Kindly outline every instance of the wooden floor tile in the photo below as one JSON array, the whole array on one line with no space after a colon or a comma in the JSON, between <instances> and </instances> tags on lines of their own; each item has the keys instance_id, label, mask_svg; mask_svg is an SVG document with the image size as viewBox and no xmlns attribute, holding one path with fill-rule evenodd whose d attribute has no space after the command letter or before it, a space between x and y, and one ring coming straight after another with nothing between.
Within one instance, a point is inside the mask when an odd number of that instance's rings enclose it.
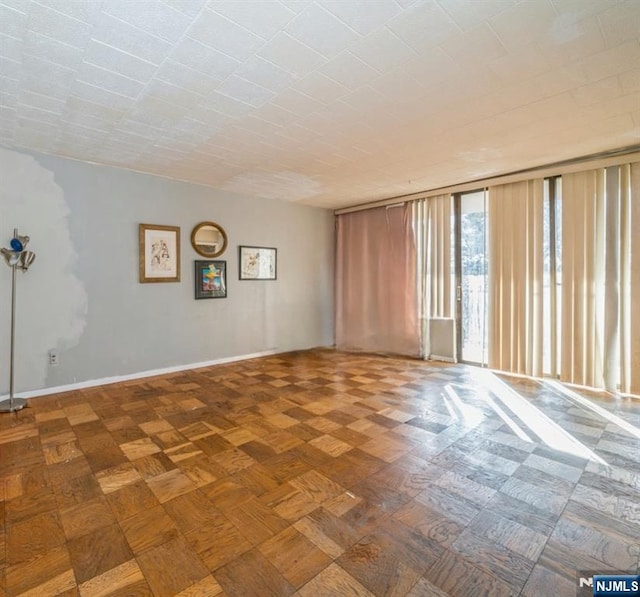
<instances>
[{"instance_id":1,"label":"wooden floor tile","mask_svg":"<svg viewBox=\"0 0 640 597\"><path fill-rule=\"evenodd\" d=\"M165 450L170 450L189 443L185 435L174 429L163 431L152 436L156 444ZM198 438L203 436L197 436Z\"/></svg>"},{"instance_id":2,"label":"wooden floor tile","mask_svg":"<svg viewBox=\"0 0 640 597\"><path fill-rule=\"evenodd\" d=\"M117 444L115 444L105 447L99 447L92 451L85 451L85 456L93 472L97 473L104 470L113 468L128 462L128 460Z\"/></svg>"},{"instance_id":3,"label":"wooden floor tile","mask_svg":"<svg viewBox=\"0 0 640 597\"><path fill-rule=\"evenodd\" d=\"M223 511L227 509L236 507L254 496L254 494L244 485L234 477L227 476L202 488L201 491L218 508Z\"/></svg>"},{"instance_id":4,"label":"wooden floor tile","mask_svg":"<svg viewBox=\"0 0 640 597\"><path fill-rule=\"evenodd\" d=\"M632 550L636 552L640 555L640 541L636 540L638 536L638 526L633 523L626 522L612 517L607 513L579 503L570 501L563 512L562 517L573 522L582 527L591 531L593 537L600 535L625 545L632 546Z\"/></svg>"},{"instance_id":5,"label":"wooden floor tile","mask_svg":"<svg viewBox=\"0 0 640 597\"><path fill-rule=\"evenodd\" d=\"M148 479L147 484L160 502L163 503L181 495L185 494L197 489L196 485L179 469L175 469Z\"/></svg>"},{"instance_id":6,"label":"wooden floor tile","mask_svg":"<svg viewBox=\"0 0 640 597\"><path fill-rule=\"evenodd\" d=\"M131 463L127 462L111 468L107 468L96 473L96 478L102 489L105 494L111 493L119 490L127 485L132 484L141 479L141 476Z\"/></svg>"},{"instance_id":7,"label":"wooden floor tile","mask_svg":"<svg viewBox=\"0 0 640 597\"><path fill-rule=\"evenodd\" d=\"M88 474L65 481L60 484L54 486L54 490L57 504L59 509L62 510L91 500L94 498L102 496L102 492L98 483L93 475Z\"/></svg>"},{"instance_id":8,"label":"wooden floor tile","mask_svg":"<svg viewBox=\"0 0 640 597\"><path fill-rule=\"evenodd\" d=\"M464 556L466 560L472 563L482 570L486 570L507 583L510 587L522 588L533 568L534 562L507 548L502 545L483 536L478 536L467 528L452 544L450 550Z\"/></svg>"},{"instance_id":9,"label":"wooden floor tile","mask_svg":"<svg viewBox=\"0 0 640 597\"><path fill-rule=\"evenodd\" d=\"M8 501L5 506L5 515L7 524L12 524L20 522L37 515L45 513L56 509L57 505L54 493L51 488L47 487L34 492L27 494L20 492L20 495Z\"/></svg>"},{"instance_id":10,"label":"wooden floor tile","mask_svg":"<svg viewBox=\"0 0 640 597\"><path fill-rule=\"evenodd\" d=\"M376 542L374 538L365 537L343 554L337 561L341 568L375 595L405 595L420 578L420 573L408 566L395 554L391 550L387 550Z\"/></svg>"},{"instance_id":11,"label":"wooden floor tile","mask_svg":"<svg viewBox=\"0 0 640 597\"><path fill-rule=\"evenodd\" d=\"M174 470L178 467L166 453L156 453L139 458L132 461L133 466L143 480L147 480L170 471Z\"/></svg>"},{"instance_id":12,"label":"wooden floor tile","mask_svg":"<svg viewBox=\"0 0 640 597\"><path fill-rule=\"evenodd\" d=\"M234 448L232 449L223 451L215 454L210 457L213 462L221 467L229 474L236 473L257 463L256 461L240 449Z\"/></svg>"},{"instance_id":13,"label":"wooden floor tile","mask_svg":"<svg viewBox=\"0 0 640 597\"><path fill-rule=\"evenodd\" d=\"M446 551L436 563L430 569L425 576L429 581L437 586L446 593L462 597L470 597L478 595L488 595L500 597L511 597L518 594L519 589L514 590L509 585L490 573L475 566L462 556Z\"/></svg>"},{"instance_id":14,"label":"wooden floor tile","mask_svg":"<svg viewBox=\"0 0 640 597\"><path fill-rule=\"evenodd\" d=\"M114 524L110 526L101 528L76 538L69 540L67 544L77 582L82 583L113 568L132 558L133 554L123 534L118 525Z\"/></svg>"},{"instance_id":15,"label":"wooden floor tile","mask_svg":"<svg viewBox=\"0 0 640 597\"><path fill-rule=\"evenodd\" d=\"M251 457L257 462L261 463L265 460L270 458L276 456L277 452L273 447L260 440L248 442L242 446L243 451Z\"/></svg>"},{"instance_id":16,"label":"wooden floor tile","mask_svg":"<svg viewBox=\"0 0 640 597\"><path fill-rule=\"evenodd\" d=\"M175 428L164 419L157 419L142 423L139 425L143 432L149 436L157 435L163 432L171 431Z\"/></svg>"},{"instance_id":17,"label":"wooden floor tile","mask_svg":"<svg viewBox=\"0 0 640 597\"><path fill-rule=\"evenodd\" d=\"M547 535L540 534L519 523L509 520L495 513L486 511L480 513L471 523L468 528L474 534L500 544L509 549L532 561L537 561L548 539Z\"/></svg>"},{"instance_id":18,"label":"wooden floor tile","mask_svg":"<svg viewBox=\"0 0 640 597\"><path fill-rule=\"evenodd\" d=\"M379 526L372 531L369 536L388 551L396 555L401 561L414 570L423 573L444 553L445 547L420 533L415 529L389 517L382 521Z\"/></svg>"},{"instance_id":19,"label":"wooden floor tile","mask_svg":"<svg viewBox=\"0 0 640 597\"><path fill-rule=\"evenodd\" d=\"M308 517L299 520L294 524L294 528L302 534L319 549L333 559L338 558L346 549L340 545L324 533L320 525Z\"/></svg>"},{"instance_id":20,"label":"wooden floor tile","mask_svg":"<svg viewBox=\"0 0 640 597\"><path fill-rule=\"evenodd\" d=\"M224 515L220 514L211 522L185 534L186 539L193 549L197 552L209 571L214 572L220 567L232 561L252 548L252 544Z\"/></svg>"},{"instance_id":21,"label":"wooden floor tile","mask_svg":"<svg viewBox=\"0 0 640 597\"><path fill-rule=\"evenodd\" d=\"M522 597L538 597L541 595L553 595L559 597L576 597L576 579L570 580L556 574L547 569L542 566L537 565L532 571L522 592Z\"/></svg>"},{"instance_id":22,"label":"wooden floor tile","mask_svg":"<svg viewBox=\"0 0 640 597\"><path fill-rule=\"evenodd\" d=\"M182 442L169 446L165 443L165 447L164 454L172 463L176 464L194 457L200 456L204 456L204 454L193 442Z\"/></svg>"},{"instance_id":23,"label":"wooden floor tile","mask_svg":"<svg viewBox=\"0 0 640 597\"><path fill-rule=\"evenodd\" d=\"M60 515L66 538L71 539L81 536L101 528L115 524L116 520L105 497L98 497L61 510Z\"/></svg>"},{"instance_id":24,"label":"wooden floor tile","mask_svg":"<svg viewBox=\"0 0 640 597\"><path fill-rule=\"evenodd\" d=\"M333 597L337 595L344 597L371 597L374 595L361 584L338 565L334 563L329 566L308 583L301 588L297 594L301 597Z\"/></svg>"},{"instance_id":25,"label":"wooden floor tile","mask_svg":"<svg viewBox=\"0 0 640 597\"><path fill-rule=\"evenodd\" d=\"M34 588L20 594L20 597L40 597L44 595L55 595L59 597L66 596L70 597L77 595L76 583L74 575L72 570L68 570L51 578Z\"/></svg>"},{"instance_id":26,"label":"wooden floor tile","mask_svg":"<svg viewBox=\"0 0 640 597\"><path fill-rule=\"evenodd\" d=\"M599 490L592 487L586 487L578 484L571 496L571 500L590 507L597 510L602 511L619 520L636 524L640 524L640 510L637 506L637 501L625 495L622 496L606 491Z\"/></svg>"},{"instance_id":27,"label":"wooden floor tile","mask_svg":"<svg viewBox=\"0 0 640 597\"><path fill-rule=\"evenodd\" d=\"M55 486L79 477L92 474L92 471L85 456L80 458L76 458L68 462L63 462L56 464L47 466L49 476L51 483Z\"/></svg>"},{"instance_id":28,"label":"wooden floor tile","mask_svg":"<svg viewBox=\"0 0 640 597\"><path fill-rule=\"evenodd\" d=\"M574 518L562 516L550 538L577 552L585 554L612 567L627 571L633 570L637 565L640 552L640 541L633 546L609 533L590 528L587 521L583 522ZM640 527L636 536L640 539Z\"/></svg>"},{"instance_id":29,"label":"wooden floor tile","mask_svg":"<svg viewBox=\"0 0 640 597\"><path fill-rule=\"evenodd\" d=\"M613 567L590 556L584 552L576 551L573 548L562 543L551 537L545 547L537 563L557 575L563 577L567 580L575 582L576 570L596 570L603 573L610 572L619 571L617 566Z\"/></svg>"},{"instance_id":30,"label":"wooden floor tile","mask_svg":"<svg viewBox=\"0 0 640 597\"><path fill-rule=\"evenodd\" d=\"M122 488L107 494L106 498L117 520L120 521L124 520L143 510L152 508L160 503L153 493L141 479L140 481L127 485Z\"/></svg>"},{"instance_id":31,"label":"wooden floor tile","mask_svg":"<svg viewBox=\"0 0 640 597\"><path fill-rule=\"evenodd\" d=\"M437 479L434 483L435 486L443 488L449 492L468 500L481 507L485 506L490 500L496 492L496 490L475 481L463 475L453 471L448 471Z\"/></svg>"},{"instance_id":32,"label":"wooden floor tile","mask_svg":"<svg viewBox=\"0 0 640 597\"><path fill-rule=\"evenodd\" d=\"M424 578L420 578L407 594L407 597L447 597L450 593L446 593Z\"/></svg>"},{"instance_id":33,"label":"wooden floor tile","mask_svg":"<svg viewBox=\"0 0 640 597\"><path fill-rule=\"evenodd\" d=\"M337 495L324 501L322 504L326 510L335 516L340 517L362 502L362 498L349 491L345 491Z\"/></svg>"},{"instance_id":34,"label":"wooden floor tile","mask_svg":"<svg viewBox=\"0 0 640 597\"><path fill-rule=\"evenodd\" d=\"M500 489L500 492L527 503L537 508L549 511L553 514L559 515L565 507L569 497L548 489L539 487L533 484L511 476L503 485Z\"/></svg>"},{"instance_id":35,"label":"wooden floor tile","mask_svg":"<svg viewBox=\"0 0 640 597\"><path fill-rule=\"evenodd\" d=\"M197 529L208 524L213 523L220 517L220 512L206 496L202 492L194 491L189 493L179 496L168 501L163 504L164 508L167 513L176 524L180 531L184 533Z\"/></svg>"},{"instance_id":36,"label":"wooden floor tile","mask_svg":"<svg viewBox=\"0 0 640 597\"><path fill-rule=\"evenodd\" d=\"M488 405L485 396L501 401L471 367L319 349L226 364L31 399L28 408L0 419L0 597L177 595L181 597L240 595L389 595L428 596L573 595L578 570L638 569L639 557L640 456L636 439L599 414L535 380L500 376L502 382L608 463L593 462L544 443L534 431L525 429L532 439L524 442ZM576 389L586 400L640 428L640 402ZM450 384L474 420L455 417L442 397Z\"/></svg>"},{"instance_id":37,"label":"wooden floor tile","mask_svg":"<svg viewBox=\"0 0 640 597\"><path fill-rule=\"evenodd\" d=\"M60 546L48 551L44 554L19 564L7 567L5 573L6 591L8 595L19 595L33 589L34 595L43 594L38 592L38 588L52 579L64 578L67 585L67 580L74 577L68 550L66 546Z\"/></svg>"},{"instance_id":38,"label":"wooden floor tile","mask_svg":"<svg viewBox=\"0 0 640 597\"><path fill-rule=\"evenodd\" d=\"M272 447L276 453L280 454L289 450L303 443L303 440L291 433L285 430L281 430L261 437L261 441Z\"/></svg>"},{"instance_id":39,"label":"wooden floor tile","mask_svg":"<svg viewBox=\"0 0 640 597\"><path fill-rule=\"evenodd\" d=\"M214 576L226 594L232 597L261 597L265 595L276 595L285 597L294 593L295 589L265 557L256 548L241 555L226 565L215 571Z\"/></svg>"},{"instance_id":40,"label":"wooden floor tile","mask_svg":"<svg viewBox=\"0 0 640 597\"><path fill-rule=\"evenodd\" d=\"M39 433L38 427L32 423L27 423L1 430L0 431L0 444L12 443L21 440L32 437L37 437Z\"/></svg>"},{"instance_id":41,"label":"wooden floor tile","mask_svg":"<svg viewBox=\"0 0 640 597\"><path fill-rule=\"evenodd\" d=\"M248 430L240 427L238 427L227 431L223 431L219 434L229 442L236 447L257 440L259 436Z\"/></svg>"},{"instance_id":42,"label":"wooden floor tile","mask_svg":"<svg viewBox=\"0 0 640 597\"><path fill-rule=\"evenodd\" d=\"M279 516L284 519L292 522L314 511L318 506L317 502L300 490L288 483L285 483L274 490L266 493L261 496L260 501L272 509Z\"/></svg>"},{"instance_id":43,"label":"wooden floor tile","mask_svg":"<svg viewBox=\"0 0 640 597\"><path fill-rule=\"evenodd\" d=\"M162 506L156 506L156 507L144 510L128 518L120 523L122 530L133 553L137 555L149 549L163 544L175 538L178 534L178 530L174 522L166 513Z\"/></svg>"},{"instance_id":44,"label":"wooden floor tile","mask_svg":"<svg viewBox=\"0 0 640 597\"><path fill-rule=\"evenodd\" d=\"M46 464L53 464L71 460L74 458L80 457L82 453L75 440L51 446L43 446L43 452Z\"/></svg>"},{"instance_id":45,"label":"wooden floor tile","mask_svg":"<svg viewBox=\"0 0 640 597\"><path fill-rule=\"evenodd\" d=\"M386 479L376 476L372 476L354 485L350 488L352 492L366 500L370 503L379 507L386 512L394 512L410 501L411 497L407 494L389 486Z\"/></svg>"},{"instance_id":46,"label":"wooden floor tile","mask_svg":"<svg viewBox=\"0 0 640 597\"><path fill-rule=\"evenodd\" d=\"M261 544L259 550L280 572L294 588L298 588L307 582L332 562L331 558L318 548L301 533L293 527L288 528Z\"/></svg>"},{"instance_id":47,"label":"wooden floor tile","mask_svg":"<svg viewBox=\"0 0 640 597\"><path fill-rule=\"evenodd\" d=\"M298 489L306 496L319 505L328 500L336 497L344 492L344 488L316 471L308 471L291 480L290 485Z\"/></svg>"},{"instance_id":48,"label":"wooden floor tile","mask_svg":"<svg viewBox=\"0 0 640 597\"><path fill-rule=\"evenodd\" d=\"M418 494L415 499L429 508L440 513L444 516L453 520L459 524L466 526L480 512L480 506L461 496L439 487L434 486Z\"/></svg>"},{"instance_id":49,"label":"wooden floor tile","mask_svg":"<svg viewBox=\"0 0 640 597\"><path fill-rule=\"evenodd\" d=\"M485 507L487 511L493 512L508 519L519 523L543 535L550 535L559 517L554 513L544 509L533 506L528 503L509 496L501 492L497 492Z\"/></svg>"},{"instance_id":50,"label":"wooden floor tile","mask_svg":"<svg viewBox=\"0 0 640 597\"><path fill-rule=\"evenodd\" d=\"M25 562L43 555L52 549L65 544L65 537L58 512L53 511L40 514L8 527L6 545L6 558L9 566Z\"/></svg>"},{"instance_id":51,"label":"wooden floor tile","mask_svg":"<svg viewBox=\"0 0 640 597\"><path fill-rule=\"evenodd\" d=\"M153 548L137 556L137 561L156 597L172 597L208 576L209 572L196 553L181 536L179 536L164 544Z\"/></svg>"},{"instance_id":52,"label":"wooden floor tile","mask_svg":"<svg viewBox=\"0 0 640 597\"><path fill-rule=\"evenodd\" d=\"M188 587L176 595L176 597L214 597L223 593L222 587L219 584L212 576L208 576Z\"/></svg>"},{"instance_id":53,"label":"wooden floor tile","mask_svg":"<svg viewBox=\"0 0 640 597\"><path fill-rule=\"evenodd\" d=\"M421 533L425 537L444 547L449 547L453 541L457 538L464 528L464 525L447 517L439 512L433 510L418 501L413 500L393 513L393 518L414 529Z\"/></svg>"},{"instance_id":54,"label":"wooden floor tile","mask_svg":"<svg viewBox=\"0 0 640 597\"><path fill-rule=\"evenodd\" d=\"M273 510L262 503L256 498L252 498L247 500L237 507L231 508L225 510L225 515L253 545L259 544L288 527L290 523L281 517Z\"/></svg>"},{"instance_id":55,"label":"wooden floor tile","mask_svg":"<svg viewBox=\"0 0 640 597\"><path fill-rule=\"evenodd\" d=\"M108 597L113 595L122 594L136 595L151 594L150 590L138 565L135 560L130 560L86 581L79 586L79 590L82 597ZM150 593L144 593L147 589Z\"/></svg>"},{"instance_id":56,"label":"wooden floor tile","mask_svg":"<svg viewBox=\"0 0 640 597\"><path fill-rule=\"evenodd\" d=\"M275 479L281 483L299 476L300 475L311 470L311 466L293 453L279 454L270 458L262 463L268 469Z\"/></svg>"},{"instance_id":57,"label":"wooden floor tile","mask_svg":"<svg viewBox=\"0 0 640 597\"><path fill-rule=\"evenodd\" d=\"M268 468L259 463L239 471L234 477L255 496L259 497L270 491L276 489L280 484Z\"/></svg>"},{"instance_id":58,"label":"wooden floor tile","mask_svg":"<svg viewBox=\"0 0 640 597\"><path fill-rule=\"evenodd\" d=\"M129 442L120 444L120 448L125 455L130 460L135 460L158 452L162 449L149 437L144 437Z\"/></svg>"}]
</instances>

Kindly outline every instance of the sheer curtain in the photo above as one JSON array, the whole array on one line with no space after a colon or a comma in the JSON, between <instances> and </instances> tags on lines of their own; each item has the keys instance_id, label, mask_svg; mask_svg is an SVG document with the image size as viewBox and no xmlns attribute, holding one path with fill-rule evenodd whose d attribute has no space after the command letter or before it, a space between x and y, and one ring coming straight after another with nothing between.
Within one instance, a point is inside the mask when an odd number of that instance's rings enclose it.
<instances>
[{"instance_id":1,"label":"sheer curtain","mask_svg":"<svg viewBox=\"0 0 640 597\"><path fill-rule=\"evenodd\" d=\"M628 261L628 269L626 270L625 287L627 302L623 307L624 318L622 326L623 334L627 334L627 352L622 352L627 361L623 365L624 374L621 385L624 391L640 395L640 162L634 162L627 169L629 185L622 190L628 207L624 213L624 233L627 243L625 257Z\"/></svg>"},{"instance_id":2,"label":"sheer curtain","mask_svg":"<svg viewBox=\"0 0 640 597\"><path fill-rule=\"evenodd\" d=\"M489 260L488 341L488 364L490 368L534 376L542 376L543 327L543 179L539 179L489 187L488 198Z\"/></svg>"},{"instance_id":3,"label":"sheer curtain","mask_svg":"<svg viewBox=\"0 0 640 597\"><path fill-rule=\"evenodd\" d=\"M451 244L452 196L447 194L414 201L414 219L417 241L418 263L418 284L420 291L420 320L422 336L421 356L428 357L431 352L428 321L432 318L453 318L452 291Z\"/></svg>"},{"instance_id":4,"label":"sheer curtain","mask_svg":"<svg viewBox=\"0 0 640 597\"><path fill-rule=\"evenodd\" d=\"M409 203L393 207L384 207L340 215L336 218L336 344L339 349L359 351L391 353L418 356L420 351L420 332L418 320L418 297L416 279L416 246L412 223L412 208Z\"/></svg>"}]
</instances>

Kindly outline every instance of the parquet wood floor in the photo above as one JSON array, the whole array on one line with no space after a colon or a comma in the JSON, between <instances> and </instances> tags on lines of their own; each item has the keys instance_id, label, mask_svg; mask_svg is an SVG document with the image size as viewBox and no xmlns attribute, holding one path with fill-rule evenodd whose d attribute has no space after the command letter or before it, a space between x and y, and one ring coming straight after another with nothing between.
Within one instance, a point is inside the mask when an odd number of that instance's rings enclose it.
<instances>
[{"instance_id":1,"label":"parquet wood floor","mask_svg":"<svg viewBox=\"0 0 640 597\"><path fill-rule=\"evenodd\" d=\"M554 388L534 381L495 376L463 365L439 365L412 360L312 350L32 399L29 408L0 418L0 597L66 595L249 596L523 595L535 597L575 595L577 570L638 572L640 553L640 440L632 432L640 427L640 402L581 392L588 402L571 399ZM618 416L633 427L625 429L601 414Z\"/></svg>"}]
</instances>

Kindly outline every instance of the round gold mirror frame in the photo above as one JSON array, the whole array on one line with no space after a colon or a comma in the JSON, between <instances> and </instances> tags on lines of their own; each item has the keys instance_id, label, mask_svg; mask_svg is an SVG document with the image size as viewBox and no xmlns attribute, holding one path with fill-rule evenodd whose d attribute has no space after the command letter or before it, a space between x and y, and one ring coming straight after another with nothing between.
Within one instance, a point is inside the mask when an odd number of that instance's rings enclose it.
<instances>
[{"instance_id":1,"label":"round gold mirror frame","mask_svg":"<svg viewBox=\"0 0 640 597\"><path fill-rule=\"evenodd\" d=\"M227 236L225 231L220 225L210 221L205 221L197 224L193 229L191 235L191 243L194 250L200 255L206 258L213 258L219 256L225 251L227 244Z\"/></svg>"}]
</instances>

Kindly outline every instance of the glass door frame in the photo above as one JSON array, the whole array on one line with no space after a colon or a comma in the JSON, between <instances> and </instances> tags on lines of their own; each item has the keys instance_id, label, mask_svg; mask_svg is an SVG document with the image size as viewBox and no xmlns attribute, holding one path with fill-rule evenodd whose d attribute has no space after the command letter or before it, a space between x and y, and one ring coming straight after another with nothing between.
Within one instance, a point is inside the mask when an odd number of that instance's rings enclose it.
<instances>
[{"instance_id":1,"label":"glass door frame","mask_svg":"<svg viewBox=\"0 0 640 597\"><path fill-rule=\"evenodd\" d=\"M486 205L488 189L484 187L479 188L453 194L454 208L454 246L455 306L456 328L456 358L457 362L483 367L488 367L487 363L463 360L463 290L462 278L463 274L462 269L462 200L464 195L481 192L485 194L485 235L486 233L488 215L486 209ZM489 250L485 241L485 251ZM485 311L490 307L485 303ZM488 314L485 312L485 319Z\"/></svg>"},{"instance_id":2,"label":"glass door frame","mask_svg":"<svg viewBox=\"0 0 640 597\"><path fill-rule=\"evenodd\" d=\"M462 359L462 323L463 319L462 308L462 255L461 240L462 218L462 193L456 193L453 195L454 205L454 245L455 287L455 306L456 328L456 362L464 362Z\"/></svg>"}]
</instances>

